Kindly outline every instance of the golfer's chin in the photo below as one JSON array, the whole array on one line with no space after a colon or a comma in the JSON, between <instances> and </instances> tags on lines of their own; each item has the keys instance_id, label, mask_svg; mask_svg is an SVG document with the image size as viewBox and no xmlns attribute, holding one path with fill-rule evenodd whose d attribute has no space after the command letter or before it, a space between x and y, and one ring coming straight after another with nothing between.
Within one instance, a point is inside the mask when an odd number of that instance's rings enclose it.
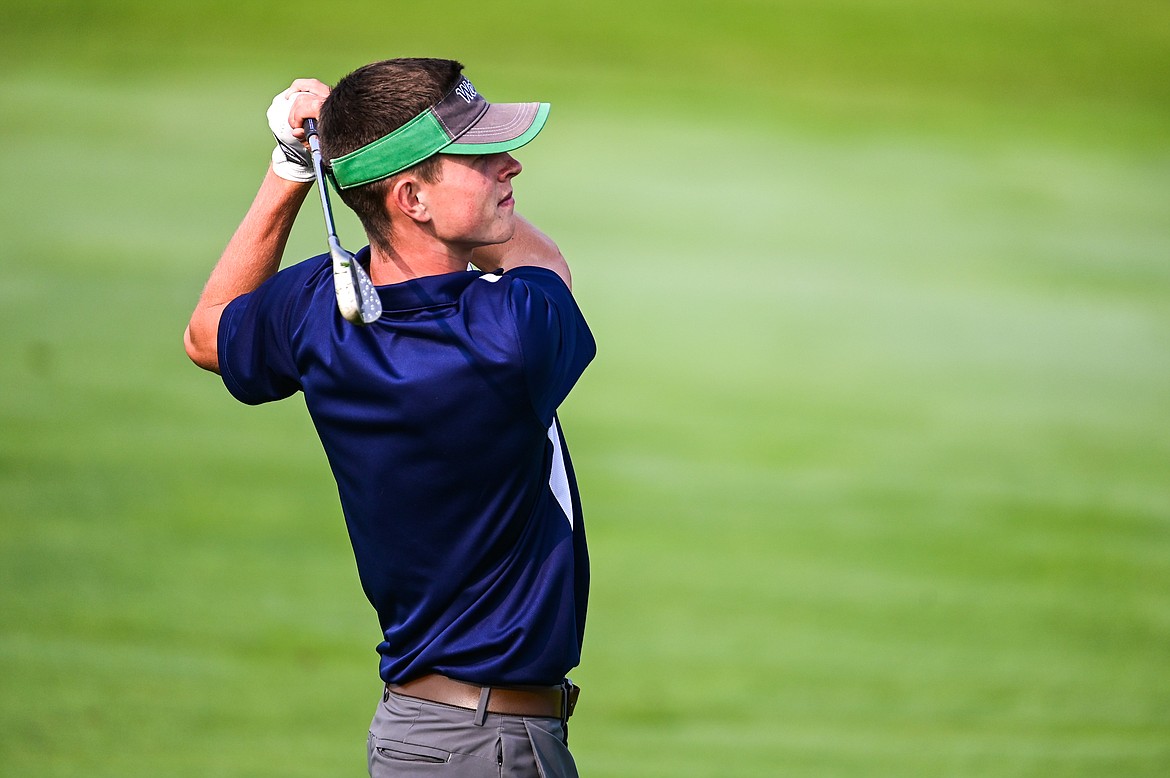
<instances>
[{"instance_id":1,"label":"golfer's chin","mask_svg":"<svg viewBox=\"0 0 1170 778\"><path fill-rule=\"evenodd\" d=\"M512 238L516 231L516 223L514 218L510 218L497 222L490 231L483 232L474 236L466 236L461 239L451 240L448 245L458 246L463 249L473 251L477 249L506 243Z\"/></svg>"},{"instance_id":2,"label":"golfer's chin","mask_svg":"<svg viewBox=\"0 0 1170 778\"><path fill-rule=\"evenodd\" d=\"M485 239L482 245L496 245L504 243L508 241L514 236L516 229L516 221L514 212L509 208L507 211L501 210L500 218L494 226L489 237Z\"/></svg>"}]
</instances>

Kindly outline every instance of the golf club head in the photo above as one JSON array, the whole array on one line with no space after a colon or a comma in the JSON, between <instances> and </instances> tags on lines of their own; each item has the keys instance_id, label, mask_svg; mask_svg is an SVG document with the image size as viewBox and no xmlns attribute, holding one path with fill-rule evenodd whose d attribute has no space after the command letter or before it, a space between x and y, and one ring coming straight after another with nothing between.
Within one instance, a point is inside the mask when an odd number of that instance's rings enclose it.
<instances>
[{"instance_id":1,"label":"golf club head","mask_svg":"<svg viewBox=\"0 0 1170 778\"><path fill-rule=\"evenodd\" d=\"M369 324L379 319L382 312L381 300L368 275L354 255L342 247L335 236L329 236L329 247L332 260L335 292L339 310L344 318L354 324L363 325Z\"/></svg>"}]
</instances>

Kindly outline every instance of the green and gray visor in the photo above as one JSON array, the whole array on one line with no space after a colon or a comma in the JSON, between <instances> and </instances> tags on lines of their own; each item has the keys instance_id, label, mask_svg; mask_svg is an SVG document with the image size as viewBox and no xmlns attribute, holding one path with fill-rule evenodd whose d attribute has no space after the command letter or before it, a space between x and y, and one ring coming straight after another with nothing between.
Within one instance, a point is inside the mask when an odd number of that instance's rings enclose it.
<instances>
[{"instance_id":1,"label":"green and gray visor","mask_svg":"<svg viewBox=\"0 0 1170 778\"><path fill-rule=\"evenodd\" d=\"M544 126L550 107L548 103L490 103L479 94L467 79L463 79L436 104L393 132L361 148L331 161L333 179L339 190L355 187L389 177L438 153L469 155L493 154L517 149L532 140Z\"/></svg>"}]
</instances>

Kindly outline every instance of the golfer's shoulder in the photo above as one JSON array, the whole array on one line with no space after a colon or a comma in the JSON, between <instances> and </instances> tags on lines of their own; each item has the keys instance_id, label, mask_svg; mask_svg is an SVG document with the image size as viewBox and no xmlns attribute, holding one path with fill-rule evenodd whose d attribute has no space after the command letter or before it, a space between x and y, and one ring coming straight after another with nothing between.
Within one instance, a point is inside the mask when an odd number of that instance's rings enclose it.
<instances>
[{"instance_id":1,"label":"golfer's shoulder","mask_svg":"<svg viewBox=\"0 0 1170 778\"><path fill-rule=\"evenodd\" d=\"M497 316L510 318L520 323L532 319L545 320L550 311L575 308L571 293L556 273L540 267L518 267L502 272L485 273L471 283L466 291L473 306L484 308L495 308Z\"/></svg>"},{"instance_id":2,"label":"golfer's shoulder","mask_svg":"<svg viewBox=\"0 0 1170 778\"><path fill-rule=\"evenodd\" d=\"M332 266L329 254L320 254L299 261L282 268L277 275L282 276L290 283L317 283L332 280Z\"/></svg>"},{"instance_id":3,"label":"golfer's shoulder","mask_svg":"<svg viewBox=\"0 0 1170 778\"><path fill-rule=\"evenodd\" d=\"M479 280L491 284L499 295L510 298L514 301L529 298L535 298L555 302L572 300L571 292L557 273L546 268L535 266L519 266L502 273L491 273L483 275Z\"/></svg>"},{"instance_id":4,"label":"golfer's shoulder","mask_svg":"<svg viewBox=\"0 0 1170 778\"><path fill-rule=\"evenodd\" d=\"M282 320L288 323L302 320L322 305L333 304L331 261L328 255L319 255L295 263L283 268L266 280L256 289L237 298L230 307L236 315L248 311L250 316Z\"/></svg>"},{"instance_id":5,"label":"golfer's shoulder","mask_svg":"<svg viewBox=\"0 0 1170 778\"><path fill-rule=\"evenodd\" d=\"M485 274L470 285L474 294L483 300L492 299L484 307L496 307L495 318L499 321L511 320L522 342L545 338L549 333L558 332L563 336L576 337L575 333L589 329L568 287L556 272L542 267L523 266L512 268L501 274Z\"/></svg>"},{"instance_id":6,"label":"golfer's shoulder","mask_svg":"<svg viewBox=\"0 0 1170 778\"><path fill-rule=\"evenodd\" d=\"M290 302L297 300L307 302L325 292L332 296L332 275L331 260L328 254L322 254L299 261L282 268L262 285L268 287L268 296L281 298Z\"/></svg>"}]
</instances>

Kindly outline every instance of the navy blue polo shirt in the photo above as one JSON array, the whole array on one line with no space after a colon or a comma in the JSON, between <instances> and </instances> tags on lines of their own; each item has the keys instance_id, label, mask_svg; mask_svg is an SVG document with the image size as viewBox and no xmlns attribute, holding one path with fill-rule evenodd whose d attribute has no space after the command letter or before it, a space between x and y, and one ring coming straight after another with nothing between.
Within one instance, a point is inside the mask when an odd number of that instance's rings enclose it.
<instances>
[{"instance_id":1,"label":"navy blue polo shirt","mask_svg":"<svg viewBox=\"0 0 1170 778\"><path fill-rule=\"evenodd\" d=\"M596 352L593 337L568 288L553 271L525 266L497 276L461 271L377 288L385 311L378 321L363 328L344 321L336 308L330 259L324 254L283 270L254 291L235 300L224 310L218 333L220 369L226 387L240 401L256 405L302 392L334 474L363 589L378 615L382 632L380 673L384 682L400 683L430 672L481 684L556 684L579 662L590 574L578 490L556 411Z\"/></svg>"}]
</instances>

